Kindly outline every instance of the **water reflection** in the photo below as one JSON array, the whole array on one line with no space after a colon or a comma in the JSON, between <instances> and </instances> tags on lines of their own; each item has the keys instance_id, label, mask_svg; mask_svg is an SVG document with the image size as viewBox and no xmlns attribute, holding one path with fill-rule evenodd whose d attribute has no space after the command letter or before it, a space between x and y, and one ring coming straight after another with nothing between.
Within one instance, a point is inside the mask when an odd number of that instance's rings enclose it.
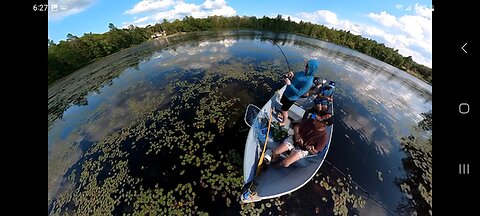
<instances>
[{"instance_id":1,"label":"water reflection","mask_svg":"<svg viewBox=\"0 0 480 216\"><path fill-rule=\"evenodd\" d=\"M224 39L219 41L205 41L201 42L184 46L179 46L168 49L162 52L163 56L162 61L158 63L158 66L168 68L175 66L185 70L194 69L208 69L212 67L213 63L221 61L226 61L230 59L231 55L228 48L236 43L236 39Z\"/></svg>"},{"instance_id":2,"label":"water reflection","mask_svg":"<svg viewBox=\"0 0 480 216\"><path fill-rule=\"evenodd\" d=\"M319 77L337 81L335 101L335 127L332 147L327 158L335 165L343 169L392 210L401 205L412 206L407 198L422 200L424 196L409 195L402 189L417 182L405 180L405 170L412 169L403 152L414 152L403 138L413 134L418 138L411 126L419 123L426 128L428 115L422 114L431 110L431 91L389 66L339 46L294 35L246 31L228 31L212 33L201 33L151 41L108 57L84 68L49 88L49 203L56 199L65 200L72 187L80 185L75 179L65 180L76 170L84 170L86 175L94 176L100 183L86 181L96 186L115 180L113 190L125 190L125 196L137 193L161 193L154 187L174 190L177 185L172 179L165 179L167 174L184 184L203 183L192 187L197 196L191 199L188 204L193 209L193 199L203 209L208 209L212 201L236 213L241 209L235 201L240 185L236 178L241 179L241 154L248 129L242 123L243 108L250 103L259 105L282 85L277 76L286 71L286 62L276 43L281 46L294 70L301 70L304 59L315 57L320 59ZM274 201L264 201L271 206L268 211L292 214L299 213L311 214L317 211L318 199L329 198L318 210L327 214L333 211L335 204L326 194L333 195L313 181L302 188L302 192ZM367 200L364 208L355 207L348 202L347 210L353 214L384 215L385 209ZM320 182L324 176L331 176L333 182L344 178L322 166L322 175L315 179ZM298 206L295 201L306 199L305 193L317 190L323 197L311 193L312 202L306 206ZM133 209L132 204L122 203L114 208L120 212ZM206 175L214 176L224 186L207 183ZM240 211L253 213L259 211L261 203ZM92 165L108 167L100 173L91 170ZM105 160L97 164L96 157L116 163L107 166ZM228 161L219 151L230 152ZM221 168L216 168L216 160L224 162ZM369 197L352 190L356 197ZM129 179L123 182L118 184L117 179ZM217 195L219 190L229 194ZM177 205L188 203L176 200ZM104 171L115 167L115 172ZM381 180L378 176L379 172L384 173ZM136 191L142 185L144 192ZM423 208L413 204L412 209ZM169 164L166 168L158 164ZM271 210L278 207L283 210Z\"/></svg>"}]
</instances>

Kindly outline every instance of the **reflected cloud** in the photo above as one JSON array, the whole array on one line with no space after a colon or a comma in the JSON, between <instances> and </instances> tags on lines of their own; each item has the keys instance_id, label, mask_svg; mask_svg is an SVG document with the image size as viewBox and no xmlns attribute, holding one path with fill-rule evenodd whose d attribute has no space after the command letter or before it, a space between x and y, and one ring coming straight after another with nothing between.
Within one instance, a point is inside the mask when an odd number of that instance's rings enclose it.
<instances>
[{"instance_id":1,"label":"reflected cloud","mask_svg":"<svg viewBox=\"0 0 480 216\"><path fill-rule=\"evenodd\" d=\"M162 61L158 63L158 66L165 68L178 67L185 70L198 69L208 69L212 67L214 63L230 59L232 56L230 52L230 48L238 41L235 39L227 38L217 41L203 41L198 43L198 45L190 45L174 47L167 50L163 52L165 55Z\"/></svg>"},{"instance_id":2,"label":"reflected cloud","mask_svg":"<svg viewBox=\"0 0 480 216\"><path fill-rule=\"evenodd\" d=\"M358 100L362 102L367 108L374 112L384 113L382 116L388 119L392 125L399 124L406 127L417 123L424 118L419 114L431 110L432 103L431 100L431 92L427 89L422 89L422 87L413 85L409 83L395 73L384 72L390 70L387 68L383 68L372 65L354 61L347 61L340 63L338 58L333 62L338 62L337 64L342 65L348 76L343 76L337 80L340 88L349 86L345 90L354 94ZM406 134L397 134L398 138ZM332 74L335 80L336 75Z\"/></svg>"},{"instance_id":3,"label":"reflected cloud","mask_svg":"<svg viewBox=\"0 0 480 216\"><path fill-rule=\"evenodd\" d=\"M362 137L365 141L369 142L373 140L373 134L377 129L370 121L369 119L363 116L359 115L354 111L350 111L345 117L341 119L349 128L358 132L362 135Z\"/></svg>"},{"instance_id":4,"label":"reflected cloud","mask_svg":"<svg viewBox=\"0 0 480 216\"><path fill-rule=\"evenodd\" d=\"M393 148L391 141L383 134L385 129L379 126L375 126L379 124L377 123L375 118L368 118L360 114L354 110L350 110L346 112L342 110L342 113L346 115L340 120L350 129L353 130L359 134L359 138L369 144L374 144L377 154L384 156L388 156L391 152ZM348 135L345 136L350 139ZM355 144L353 141L352 139L352 143Z\"/></svg>"},{"instance_id":5,"label":"reflected cloud","mask_svg":"<svg viewBox=\"0 0 480 216\"><path fill-rule=\"evenodd\" d=\"M48 161L48 202L50 203L51 200L55 199L58 194L63 189L59 186L65 181L64 175L67 170L80 159L83 153L80 147L80 143L85 138L77 132L71 132L67 138L63 140L57 137L54 141L56 143L49 148Z\"/></svg>"},{"instance_id":6,"label":"reflected cloud","mask_svg":"<svg viewBox=\"0 0 480 216\"><path fill-rule=\"evenodd\" d=\"M391 153L391 148L392 150L393 146L389 141L389 140L385 138L380 140L376 140L374 141L375 145L375 148L378 154L383 155L387 155Z\"/></svg>"}]
</instances>

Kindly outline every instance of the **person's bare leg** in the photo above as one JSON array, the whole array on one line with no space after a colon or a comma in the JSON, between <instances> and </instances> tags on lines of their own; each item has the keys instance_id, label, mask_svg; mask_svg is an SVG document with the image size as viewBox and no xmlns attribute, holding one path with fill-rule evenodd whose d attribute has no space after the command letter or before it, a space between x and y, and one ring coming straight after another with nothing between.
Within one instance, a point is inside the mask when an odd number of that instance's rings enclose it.
<instances>
[{"instance_id":1,"label":"person's bare leg","mask_svg":"<svg viewBox=\"0 0 480 216\"><path fill-rule=\"evenodd\" d=\"M279 123L280 126L284 126L285 125L288 118L288 111L283 111L281 112L283 117L282 116L283 121Z\"/></svg>"},{"instance_id":2,"label":"person's bare leg","mask_svg":"<svg viewBox=\"0 0 480 216\"><path fill-rule=\"evenodd\" d=\"M272 162L277 160L280 154L288 150L288 147L286 143L281 143L283 144L280 144L277 148L272 151L272 160L271 160Z\"/></svg>"},{"instance_id":3,"label":"person's bare leg","mask_svg":"<svg viewBox=\"0 0 480 216\"><path fill-rule=\"evenodd\" d=\"M292 153L286 158L281 162L281 165L286 168L290 166L292 164L297 161L301 158L301 152L299 151L292 151Z\"/></svg>"}]
</instances>

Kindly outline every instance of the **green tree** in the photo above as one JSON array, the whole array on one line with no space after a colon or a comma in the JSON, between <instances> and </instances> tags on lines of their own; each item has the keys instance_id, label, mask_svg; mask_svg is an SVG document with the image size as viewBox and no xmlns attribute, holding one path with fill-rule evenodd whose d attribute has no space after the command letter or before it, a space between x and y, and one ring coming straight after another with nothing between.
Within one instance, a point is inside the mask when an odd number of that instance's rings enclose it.
<instances>
[{"instance_id":1,"label":"green tree","mask_svg":"<svg viewBox=\"0 0 480 216\"><path fill-rule=\"evenodd\" d=\"M331 29L324 26L301 21L298 23L292 21L290 17L285 20L281 14L277 14L276 18L271 18L264 16L258 20L256 17L243 17L235 16L231 17L213 16L205 18L194 18L188 15L181 20L175 20L171 22L165 19L160 23L142 28L131 26L125 29L119 29L112 23L108 24L109 31L102 34L85 33L82 37L78 37L72 34L68 34L66 41L61 41L56 45L52 40L48 39L48 81L49 85L59 79L95 60L123 49L148 40L151 35L157 32L165 31L169 34L181 32L187 32L217 29L253 29L295 33L305 35L322 40L332 42L364 53L415 75L430 83L432 79L432 69L414 62L411 56L405 57L400 54L395 50L373 40L365 38L355 35L348 31Z\"/></svg>"},{"instance_id":2,"label":"green tree","mask_svg":"<svg viewBox=\"0 0 480 216\"><path fill-rule=\"evenodd\" d=\"M113 23L109 23L108 28L111 30L109 31L116 30L117 29Z\"/></svg>"}]
</instances>

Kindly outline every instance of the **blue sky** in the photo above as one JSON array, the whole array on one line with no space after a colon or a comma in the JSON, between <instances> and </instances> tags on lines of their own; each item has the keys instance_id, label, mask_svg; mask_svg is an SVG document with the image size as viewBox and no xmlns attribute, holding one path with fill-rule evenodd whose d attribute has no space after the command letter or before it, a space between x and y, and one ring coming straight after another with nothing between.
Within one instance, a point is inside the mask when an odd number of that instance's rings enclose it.
<instances>
[{"instance_id":1,"label":"blue sky","mask_svg":"<svg viewBox=\"0 0 480 216\"><path fill-rule=\"evenodd\" d=\"M144 26L162 21L164 18L168 20L180 19L187 15L195 17L206 17L212 15L235 16L264 16L274 17L278 14L282 14L285 18L290 16L292 20L297 22L301 20L324 25L332 28L348 30L353 33L372 39L398 50L403 56L412 56L416 62L432 67L432 10L431 1L405 0L328 0L198 0L48 0L50 7L55 3L59 6L57 11L49 11L48 26L48 37L56 42L66 39L68 33L79 36L89 32L100 33L108 31L108 24L112 23L121 28L129 25Z\"/></svg>"}]
</instances>

